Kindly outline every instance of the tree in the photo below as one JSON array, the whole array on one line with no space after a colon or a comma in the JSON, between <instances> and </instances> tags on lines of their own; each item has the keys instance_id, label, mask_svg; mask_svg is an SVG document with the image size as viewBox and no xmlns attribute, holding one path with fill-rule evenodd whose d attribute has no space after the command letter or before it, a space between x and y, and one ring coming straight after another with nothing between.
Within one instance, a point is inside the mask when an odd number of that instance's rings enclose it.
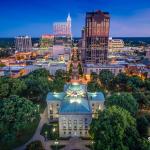
<instances>
[{"instance_id":1,"label":"tree","mask_svg":"<svg viewBox=\"0 0 150 150\"><path fill-rule=\"evenodd\" d=\"M134 97L137 101L139 105L139 107L140 109L147 108L149 109L150 107L150 92L149 91L145 91L143 92L139 90L135 90L137 91L133 92L133 95Z\"/></svg>"},{"instance_id":2,"label":"tree","mask_svg":"<svg viewBox=\"0 0 150 150\"><path fill-rule=\"evenodd\" d=\"M43 100L44 96L48 93L49 89L49 85L50 81L48 81L48 78L42 77L38 77L34 78L36 77L30 75L30 76L25 79L25 81L27 88L25 92L24 91L24 96L31 100L35 101L33 102L38 102L42 100Z\"/></svg>"},{"instance_id":3,"label":"tree","mask_svg":"<svg viewBox=\"0 0 150 150\"><path fill-rule=\"evenodd\" d=\"M93 81L97 81L98 77L98 75L94 72L92 72L91 75L91 80Z\"/></svg>"},{"instance_id":4,"label":"tree","mask_svg":"<svg viewBox=\"0 0 150 150\"><path fill-rule=\"evenodd\" d=\"M87 90L90 92L96 92L101 91L100 85L96 82L94 81L90 81L92 82L88 82L87 86Z\"/></svg>"},{"instance_id":5,"label":"tree","mask_svg":"<svg viewBox=\"0 0 150 150\"><path fill-rule=\"evenodd\" d=\"M146 117L147 116L139 116L136 121L137 123L137 129L139 133L142 137L146 137L147 139L148 133L148 128L150 123Z\"/></svg>"},{"instance_id":6,"label":"tree","mask_svg":"<svg viewBox=\"0 0 150 150\"><path fill-rule=\"evenodd\" d=\"M131 146L134 150L135 144L136 146L134 136L136 137L138 136L136 130L136 126L135 119L131 116L129 112L122 108L115 106L113 106L106 109L102 112L100 114L98 118L92 122L90 129L90 133L94 141L94 150L100 150L98 149L105 150L129 150ZM133 135L129 135L129 131L130 131L135 134ZM131 144L130 142L131 140Z\"/></svg>"},{"instance_id":7,"label":"tree","mask_svg":"<svg viewBox=\"0 0 150 150\"><path fill-rule=\"evenodd\" d=\"M99 79L103 87L107 88L108 89L111 84L112 81L114 77L114 75L111 71L107 70L102 70L99 74Z\"/></svg>"},{"instance_id":8,"label":"tree","mask_svg":"<svg viewBox=\"0 0 150 150\"><path fill-rule=\"evenodd\" d=\"M78 67L79 76L80 74L82 77L83 73L83 72L81 64L79 62Z\"/></svg>"},{"instance_id":9,"label":"tree","mask_svg":"<svg viewBox=\"0 0 150 150\"><path fill-rule=\"evenodd\" d=\"M120 73L113 79L112 83L113 81L114 86L112 86L116 88L113 88L113 92L114 90L121 91L125 91L126 89L126 85L129 77L124 73Z\"/></svg>"},{"instance_id":10,"label":"tree","mask_svg":"<svg viewBox=\"0 0 150 150\"><path fill-rule=\"evenodd\" d=\"M70 76L69 72L67 72L64 70L59 69L59 70L56 71L55 75L55 79L58 80L63 80L65 82L70 80Z\"/></svg>"},{"instance_id":11,"label":"tree","mask_svg":"<svg viewBox=\"0 0 150 150\"><path fill-rule=\"evenodd\" d=\"M52 88L53 92L62 92L64 88L65 81L60 79L55 79L53 82L53 90Z\"/></svg>"},{"instance_id":12,"label":"tree","mask_svg":"<svg viewBox=\"0 0 150 150\"><path fill-rule=\"evenodd\" d=\"M145 88L148 90L150 90L150 79L146 79L144 85L145 83Z\"/></svg>"},{"instance_id":13,"label":"tree","mask_svg":"<svg viewBox=\"0 0 150 150\"><path fill-rule=\"evenodd\" d=\"M73 64L71 62L69 69L69 73L71 76L73 68Z\"/></svg>"},{"instance_id":14,"label":"tree","mask_svg":"<svg viewBox=\"0 0 150 150\"><path fill-rule=\"evenodd\" d=\"M25 98L21 98L18 96L10 96L9 98L3 99L0 102L0 117L1 115L0 124L0 141L7 141L9 142L17 137L21 136L21 133L23 129L24 129L31 123L39 116L38 109L38 107L30 101Z\"/></svg>"},{"instance_id":15,"label":"tree","mask_svg":"<svg viewBox=\"0 0 150 150\"><path fill-rule=\"evenodd\" d=\"M143 87L144 83L139 77L135 76L131 77L129 77L127 83L127 90L130 91L134 91L132 90L136 91L135 90Z\"/></svg>"},{"instance_id":16,"label":"tree","mask_svg":"<svg viewBox=\"0 0 150 150\"><path fill-rule=\"evenodd\" d=\"M22 96L27 87L26 86L25 82L24 81L20 79L9 78L3 77L5 78L0 78L0 96L1 100L3 98L9 97L11 95L17 95Z\"/></svg>"},{"instance_id":17,"label":"tree","mask_svg":"<svg viewBox=\"0 0 150 150\"><path fill-rule=\"evenodd\" d=\"M0 67L5 67L6 65L0 62Z\"/></svg>"},{"instance_id":18,"label":"tree","mask_svg":"<svg viewBox=\"0 0 150 150\"><path fill-rule=\"evenodd\" d=\"M31 75L35 77L36 78L43 77L48 78L49 76L49 72L44 68L40 68L42 69L38 69L30 73L29 76Z\"/></svg>"},{"instance_id":19,"label":"tree","mask_svg":"<svg viewBox=\"0 0 150 150\"><path fill-rule=\"evenodd\" d=\"M109 97L107 99L105 103L107 107L109 107L115 105L119 106L125 109L131 113L133 115L135 115L138 109L138 105L136 100L132 95L131 93L127 93L124 92L120 93L115 93L113 94Z\"/></svg>"}]
</instances>

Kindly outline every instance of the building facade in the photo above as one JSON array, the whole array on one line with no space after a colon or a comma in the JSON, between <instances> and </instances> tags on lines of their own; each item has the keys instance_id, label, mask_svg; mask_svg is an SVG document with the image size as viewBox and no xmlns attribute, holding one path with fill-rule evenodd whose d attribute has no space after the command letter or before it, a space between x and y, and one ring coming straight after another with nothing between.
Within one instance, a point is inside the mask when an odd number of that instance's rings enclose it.
<instances>
[{"instance_id":1,"label":"building facade","mask_svg":"<svg viewBox=\"0 0 150 150\"><path fill-rule=\"evenodd\" d=\"M109 34L110 22L110 18L109 13L100 11L95 11L97 12L87 12L86 15L85 27L83 31L82 32L83 43L82 52L83 50L82 54L84 58L85 59L81 59L86 63L100 63L102 64L107 63L108 44ZM85 44L85 48L84 46Z\"/></svg>"},{"instance_id":2,"label":"building facade","mask_svg":"<svg viewBox=\"0 0 150 150\"><path fill-rule=\"evenodd\" d=\"M55 93L48 93L47 97L48 115L48 120L51 121L57 120L59 124L59 136L62 137L72 137L76 136L81 137L89 137L89 133L88 132L90 124L92 120L92 118L97 117L98 111L104 109L104 97L103 93L99 92L93 93L87 92L87 88L86 85L75 83L71 83L73 84L66 84L64 87L64 92L59 93L53 92Z\"/></svg>"},{"instance_id":3,"label":"building facade","mask_svg":"<svg viewBox=\"0 0 150 150\"><path fill-rule=\"evenodd\" d=\"M59 37L60 35L60 37L63 36L67 36L72 37L71 26L71 19L70 14L68 14L67 21L65 22L57 22L53 24L54 35Z\"/></svg>"},{"instance_id":4,"label":"building facade","mask_svg":"<svg viewBox=\"0 0 150 150\"><path fill-rule=\"evenodd\" d=\"M121 65L117 65L113 64L115 65L108 64L110 65L107 65L103 64L105 65L97 64L86 64L84 67L84 73L87 75L91 75L92 72L99 74L102 70L107 70L111 71L114 75L116 75L122 72L125 72L125 66Z\"/></svg>"},{"instance_id":5,"label":"building facade","mask_svg":"<svg viewBox=\"0 0 150 150\"><path fill-rule=\"evenodd\" d=\"M115 52L119 52L123 50L124 50L124 41L121 39L109 39L109 52L113 52L111 53Z\"/></svg>"},{"instance_id":6,"label":"building facade","mask_svg":"<svg viewBox=\"0 0 150 150\"><path fill-rule=\"evenodd\" d=\"M27 36L18 36L17 38L16 36L15 44L15 48L17 52L27 52L32 51L32 42L31 37Z\"/></svg>"}]
</instances>

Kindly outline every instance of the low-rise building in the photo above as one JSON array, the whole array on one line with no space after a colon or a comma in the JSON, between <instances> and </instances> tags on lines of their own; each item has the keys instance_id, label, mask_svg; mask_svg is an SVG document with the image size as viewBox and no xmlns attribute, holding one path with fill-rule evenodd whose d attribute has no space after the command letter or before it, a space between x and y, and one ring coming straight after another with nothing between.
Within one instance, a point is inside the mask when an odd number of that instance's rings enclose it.
<instances>
[{"instance_id":1,"label":"low-rise building","mask_svg":"<svg viewBox=\"0 0 150 150\"><path fill-rule=\"evenodd\" d=\"M116 52L121 51L124 47L124 41L121 39L109 39L109 52Z\"/></svg>"},{"instance_id":2,"label":"low-rise building","mask_svg":"<svg viewBox=\"0 0 150 150\"><path fill-rule=\"evenodd\" d=\"M124 72L125 70L125 66L121 65L109 64L110 65L106 64L108 65L94 64L85 64L84 68L84 72L86 75L90 75L93 71L94 72L98 74L103 70L109 70L110 71L115 75L119 74L120 72Z\"/></svg>"},{"instance_id":3,"label":"low-rise building","mask_svg":"<svg viewBox=\"0 0 150 150\"><path fill-rule=\"evenodd\" d=\"M70 84L66 84L64 87L64 92L59 93L53 92L54 93L49 92L46 99L48 108L48 120L51 121L57 120L59 124L59 136L62 137L71 137L75 136L82 137L89 137L89 132L88 134L89 127L93 117L97 117L98 111L104 109L104 97L103 93L99 92L93 93L87 92L87 86L83 84L74 83Z\"/></svg>"},{"instance_id":4,"label":"low-rise building","mask_svg":"<svg viewBox=\"0 0 150 150\"><path fill-rule=\"evenodd\" d=\"M10 66L0 67L0 71L2 76L9 76L13 78L17 78L28 74L38 69L39 69L39 67L34 65L30 65L28 66Z\"/></svg>"},{"instance_id":5,"label":"low-rise building","mask_svg":"<svg viewBox=\"0 0 150 150\"><path fill-rule=\"evenodd\" d=\"M37 63L35 65L41 68L46 68L44 69L48 70L51 75L55 75L56 71L58 70L62 70L67 71L67 64L63 61L54 61L50 60L52 61L40 61Z\"/></svg>"}]
</instances>

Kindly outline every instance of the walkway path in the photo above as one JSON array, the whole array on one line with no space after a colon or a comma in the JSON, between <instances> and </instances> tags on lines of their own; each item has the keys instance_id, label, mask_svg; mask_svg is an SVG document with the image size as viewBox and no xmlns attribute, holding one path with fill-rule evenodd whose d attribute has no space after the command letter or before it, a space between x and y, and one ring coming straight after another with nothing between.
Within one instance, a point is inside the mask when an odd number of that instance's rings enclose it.
<instances>
[{"instance_id":1,"label":"walkway path","mask_svg":"<svg viewBox=\"0 0 150 150\"><path fill-rule=\"evenodd\" d=\"M43 113L44 114L39 115L41 116L41 119L35 133L31 139L26 143L22 146L15 149L16 150L25 150L26 146L33 141L38 140L39 140L43 143L43 147L44 146L46 150L50 150L49 146L48 148L49 145L44 142L44 137L40 135L41 130L44 124L47 123L47 109L45 109Z\"/></svg>"}]
</instances>

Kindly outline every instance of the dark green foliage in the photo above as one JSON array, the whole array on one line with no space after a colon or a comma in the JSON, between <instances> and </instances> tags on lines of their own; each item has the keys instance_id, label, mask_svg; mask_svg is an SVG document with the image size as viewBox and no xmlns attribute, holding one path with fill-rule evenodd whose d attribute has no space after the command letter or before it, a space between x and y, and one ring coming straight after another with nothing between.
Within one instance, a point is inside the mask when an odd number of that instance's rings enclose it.
<instances>
[{"instance_id":1,"label":"dark green foliage","mask_svg":"<svg viewBox=\"0 0 150 150\"><path fill-rule=\"evenodd\" d=\"M150 79L146 79L145 82L145 86L147 90L150 90Z\"/></svg>"},{"instance_id":2,"label":"dark green foliage","mask_svg":"<svg viewBox=\"0 0 150 150\"><path fill-rule=\"evenodd\" d=\"M73 64L71 62L69 69L69 73L71 76L73 69Z\"/></svg>"},{"instance_id":3,"label":"dark green foliage","mask_svg":"<svg viewBox=\"0 0 150 150\"><path fill-rule=\"evenodd\" d=\"M87 88L88 92L97 92L102 91L98 83L93 81L89 82L88 81Z\"/></svg>"},{"instance_id":4,"label":"dark green foliage","mask_svg":"<svg viewBox=\"0 0 150 150\"><path fill-rule=\"evenodd\" d=\"M56 123L52 123L50 124L44 124L42 130L41 131L41 135L42 135L48 139L49 140L55 140L59 138L59 133L58 124Z\"/></svg>"},{"instance_id":5,"label":"dark green foliage","mask_svg":"<svg viewBox=\"0 0 150 150\"><path fill-rule=\"evenodd\" d=\"M26 85L24 81L20 79L7 78L3 77L4 78L0 78L0 99L9 97L11 95L17 95L22 96L24 91L27 89Z\"/></svg>"},{"instance_id":6,"label":"dark green foliage","mask_svg":"<svg viewBox=\"0 0 150 150\"><path fill-rule=\"evenodd\" d=\"M142 137L146 137L147 139L148 133L148 127L150 127L150 122L147 118L146 116L139 116L137 119L137 129L139 133Z\"/></svg>"},{"instance_id":7,"label":"dark green foliage","mask_svg":"<svg viewBox=\"0 0 150 150\"><path fill-rule=\"evenodd\" d=\"M112 82L113 84L113 89L111 90L116 91L126 91L126 85L128 81L128 77L129 78L126 74L122 73L119 73L118 75L114 77Z\"/></svg>"},{"instance_id":8,"label":"dark green foliage","mask_svg":"<svg viewBox=\"0 0 150 150\"><path fill-rule=\"evenodd\" d=\"M114 75L111 71L107 70L102 70L99 74L99 79L103 87L109 89L111 85L112 80L113 82Z\"/></svg>"},{"instance_id":9,"label":"dark green foliage","mask_svg":"<svg viewBox=\"0 0 150 150\"><path fill-rule=\"evenodd\" d=\"M1 115L0 124L0 143L8 142L8 143L22 136L22 132L27 128L30 123L32 124L35 120L39 118L39 115L37 106L30 101L24 98L21 98L17 96L10 96L10 98L2 99L0 102L0 117Z\"/></svg>"},{"instance_id":10,"label":"dark green foliage","mask_svg":"<svg viewBox=\"0 0 150 150\"><path fill-rule=\"evenodd\" d=\"M4 64L0 62L0 67L5 67L5 64Z\"/></svg>"},{"instance_id":11,"label":"dark green foliage","mask_svg":"<svg viewBox=\"0 0 150 150\"><path fill-rule=\"evenodd\" d=\"M122 92L120 93L115 93L111 95L111 96L107 98L105 103L107 107L109 107L115 105L119 106L125 109L131 113L133 115L135 115L138 109L138 105L136 99L131 95L133 94L129 93Z\"/></svg>"},{"instance_id":12,"label":"dark green foliage","mask_svg":"<svg viewBox=\"0 0 150 150\"><path fill-rule=\"evenodd\" d=\"M79 62L78 67L79 76L80 74L82 77L83 73L83 72L81 64Z\"/></svg>"},{"instance_id":13,"label":"dark green foliage","mask_svg":"<svg viewBox=\"0 0 150 150\"><path fill-rule=\"evenodd\" d=\"M139 88L142 88L144 84L144 83L139 77L135 76L128 78L127 84L126 87L127 85L127 90L130 91L134 91Z\"/></svg>"},{"instance_id":14,"label":"dark green foliage","mask_svg":"<svg viewBox=\"0 0 150 150\"><path fill-rule=\"evenodd\" d=\"M92 72L91 75L91 80L93 81L97 81L98 77L98 75L94 72Z\"/></svg>"},{"instance_id":15,"label":"dark green foliage","mask_svg":"<svg viewBox=\"0 0 150 150\"><path fill-rule=\"evenodd\" d=\"M44 148L41 142L42 141L35 141L31 142L28 146L27 144L26 150L44 150Z\"/></svg>"},{"instance_id":16,"label":"dark green foliage","mask_svg":"<svg viewBox=\"0 0 150 150\"><path fill-rule=\"evenodd\" d=\"M113 106L105 110L103 111L105 112L100 113L99 117L97 120L93 120L91 126L90 133L95 143L94 145L94 149L97 150L101 149L102 150L128 150L130 146L135 147L135 145L131 145L130 141L132 141L132 144L135 143L134 138L135 137L132 137L137 135L135 128L136 129L135 119L125 110L119 107ZM131 135L129 137L129 131L133 131L134 135Z\"/></svg>"},{"instance_id":17,"label":"dark green foliage","mask_svg":"<svg viewBox=\"0 0 150 150\"><path fill-rule=\"evenodd\" d=\"M139 105L139 107L140 109L145 108L150 109L150 92L148 91L142 91L136 90L138 91L133 92L133 95L134 97L137 101Z\"/></svg>"},{"instance_id":18,"label":"dark green foliage","mask_svg":"<svg viewBox=\"0 0 150 150\"><path fill-rule=\"evenodd\" d=\"M69 72L67 72L63 70L57 70L55 74L55 79L59 81L62 80L65 82L70 81L70 76Z\"/></svg>"}]
</instances>

